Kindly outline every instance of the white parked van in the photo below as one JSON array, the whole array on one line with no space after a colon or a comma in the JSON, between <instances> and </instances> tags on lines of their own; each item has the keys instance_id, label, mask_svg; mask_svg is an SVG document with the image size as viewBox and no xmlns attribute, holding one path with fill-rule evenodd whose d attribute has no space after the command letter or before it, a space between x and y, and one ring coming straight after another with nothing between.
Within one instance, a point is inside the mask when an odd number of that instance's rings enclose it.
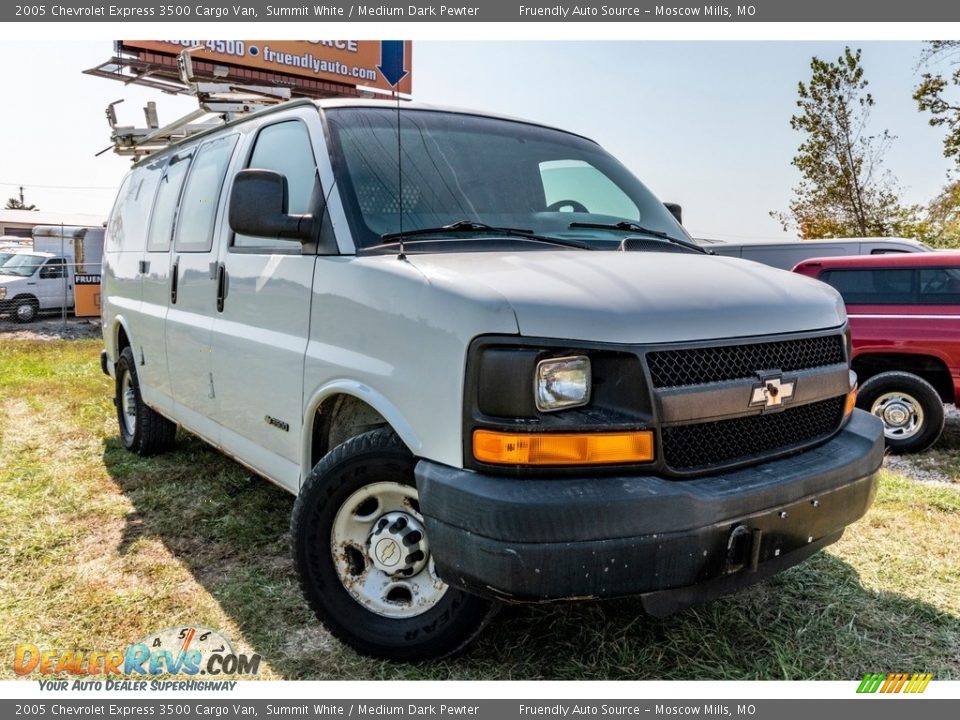
<instances>
[{"instance_id":1,"label":"white parked van","mask_svg":"<svg viewBox=\"0 0 960 720\"><path fill-rule=\"evenodd\" d=\"M367 101L296 101L190 138L138 163L123 182L108 226L104 264L103 370L114 377L120 437L129 450L145 455L168 449L178 424L297 496L291 532L296 568L309 603L332 633L366 654L405 660L439 657L465 647L501 603L640 595L648 613L663 615L757 582L833 543L871 504L884 447L880 420L853 408L856 394L843 301L828 285L740 260L709 256L693 244L673 215L624 166L589 139L540 125L469 112Z\"/></svg>"}]
</instances>

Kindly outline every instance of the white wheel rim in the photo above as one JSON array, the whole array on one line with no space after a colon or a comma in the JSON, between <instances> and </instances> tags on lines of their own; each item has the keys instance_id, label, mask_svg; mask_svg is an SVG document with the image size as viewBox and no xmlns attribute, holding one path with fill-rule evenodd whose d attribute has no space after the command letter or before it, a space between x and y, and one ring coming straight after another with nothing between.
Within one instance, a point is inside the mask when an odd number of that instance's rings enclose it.
<instances>
[{"instance_id":1,"label":"white wheel rim","mask_svg":"<svg viewBox=\"0 0 960 720\"><path fill-rule=\"evenodd\" d=\"M408 576L388 574L374 563L369 540L380 519L389 514L402 513L422 525L423 518L419 511L418 496L415 488L395 482L376 482L357 490L341 505L335 517L331 533L331 551L337 573L342 585L355 600L366 609L378 615L393 618L409 618L423 614L435 606L447 591L448 586L437 577L432 557L427 551L425 562L417 563L418 571Z\"/></svg>"},{"instance_id":2,"label":"white wheel rim","mask_svg":"<svg viewBox=\"0 0 960 720\"><path fill-rule=\"evenodd\" d=\"M883 394L876 399L871 407L871 412L883 421L885 438L894 440L904 440L912 438L921 431L924 421L924 413L921 405L916 398L906 393L897 391Z\"/></svg>"},{"instance_id":3,"label":"white wheel rim","mask_svg":"<svg viewBox=\"0 0 960 720\"><path fill-rule=\"evenodd\" d=\"M132 437L136 431L136 396L133 386L130 372L125 372L122 379L121 384L120 400L121 406L121 416L125 431L127 435Z\"/></svg>"},{"instance_id":4,"label":"white wheel rim","mask_svg":"<svg viewBox=\"0 0 960 720\"><path fill-rule=\"evenodd\" d=\"M18 306L16 310L17 317L22 320L26 320L31 318L34 314L34 308L29 304L23 304Z\"/></svg>"}]
</instances>

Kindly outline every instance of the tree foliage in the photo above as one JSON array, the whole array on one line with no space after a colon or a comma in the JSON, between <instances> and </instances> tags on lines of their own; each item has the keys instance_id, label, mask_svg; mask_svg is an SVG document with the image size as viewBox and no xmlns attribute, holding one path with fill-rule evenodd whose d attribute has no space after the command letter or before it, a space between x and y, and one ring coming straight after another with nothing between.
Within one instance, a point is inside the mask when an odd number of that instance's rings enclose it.
<instances>
[{"instance_id":1,"label":"tree foliage","mask_svg":"<svg viewBox=\"0 0 960 720\"><path fill-rule=\"evenodd\" d=\"M946 132L943 142L944 157L955 159L954 170L960 169L960 41L956 40L929 41L921 61L928 69L940 67L941 71L931 71L922 74L920 83L912 94L920 111L930 113L929 125L944 128ZM960 181L951 180L928 206L921 239L929 244L939 247L960 247ZM943 69L953 66L952 73Z\"/></svg>"},{"instance_id":2,"label":"tree foliage","mask_svg":"<svg viewBox=\"0 0 960 720\"><path fill-rule=\"evenodd\" d=\"M39 209L34 204L27 205L19 199L14 197L15 198L9 198L4 209L13 210L27 210L32 211Z\"/></svg>"},{"instance_id":3,"label":"tree foliage","mask_svg":"<svg viewBox=\"0 0 960 720\"><path fill-rule=\"evenodd\" d=\"M945 128L944 149L945 158L954 158L960 170L960 41L956 40L929 42L922 61L927 67L941 63L955 66L952 72L927 72L921 75L921 82L915 90L913 96L921 112L930 112L929 122L931 126Z\"/></svg>"},{"instance_id":4,"label":"tree foliage","mask_svg":"<svg viewBox=\"0 0 960 720\"><path fill-rule=\"evenodd\" d=\"M894 138L886 131L871 136L868 125L874 99L868 91L859 49L854 52L848 46L834 63L812 57L810 82L798 84L797 113L790 120L791 127L804 136L792 163L801 173L801 181L794 189L788 212L770 213L787 229L795 227L802 238L883 236L901 234L917 220L917 208L901 207L893 176L883 169L883 160Z\"/></svg>"},{"instance_id":5,"label":"tree foliage","mask_svg":"<svg viewBox=\"0 0 960 720\"><path fill-rule=\"evenodd\" d=\"M918 238L930 245L942 248L955 248L960 247L960 181L955 180L948 183L937 197L933 199L928 206L922 234Z\"/></svg>"}]
</instances>

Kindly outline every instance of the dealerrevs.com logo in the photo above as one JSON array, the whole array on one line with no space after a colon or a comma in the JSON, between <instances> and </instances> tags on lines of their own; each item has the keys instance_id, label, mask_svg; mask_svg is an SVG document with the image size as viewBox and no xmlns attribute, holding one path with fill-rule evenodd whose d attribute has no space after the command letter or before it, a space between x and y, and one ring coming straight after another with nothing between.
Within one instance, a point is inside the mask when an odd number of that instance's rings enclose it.
<instances>
[{"instance_id":1,"label":"dealerrevs.com logo","mask_svg":"<svg viewBox=\"0 0 960 720\"><path fill-rule=\"evenodd\" d=\"M14 672L19 676L102 676L106 678L121 676L132 678L164 675L215 676L254 675L258 673L261 656L257 654L248 655L237 653L228 637L218 631L196 625L165 629L121 650L97 651L64 651L42 648L30 643L18 644L15 648L13 663Z\"/></svg>"}]
</instances>

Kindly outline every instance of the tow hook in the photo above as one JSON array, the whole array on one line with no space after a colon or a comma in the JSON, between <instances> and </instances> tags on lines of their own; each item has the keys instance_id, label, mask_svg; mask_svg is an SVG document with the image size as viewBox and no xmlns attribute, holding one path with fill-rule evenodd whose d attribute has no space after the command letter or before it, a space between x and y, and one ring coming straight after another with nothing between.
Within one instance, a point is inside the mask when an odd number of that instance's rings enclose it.
<instances>
[{"instance_id":1,"label":"tow hook","mask_svg":"<svg viewBox=\"0 0 960 720\"><path fill-rule=\"evenodd\" d=\"M748 568L749 572L756 572L759 562L762 535L762 531L756 527L752 529L744 525L738 525L732 530L728 539L726 560L724 568L724 574L732 574Z\"/></svg>"}]
</instances>

